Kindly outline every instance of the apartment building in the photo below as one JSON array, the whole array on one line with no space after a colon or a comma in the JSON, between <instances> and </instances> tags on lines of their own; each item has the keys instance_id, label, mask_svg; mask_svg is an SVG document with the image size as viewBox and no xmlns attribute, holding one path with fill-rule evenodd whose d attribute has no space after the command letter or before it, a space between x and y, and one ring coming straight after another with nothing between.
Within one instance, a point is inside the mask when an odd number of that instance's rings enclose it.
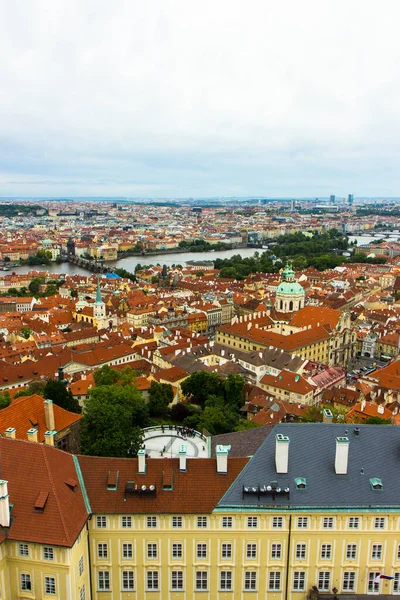
<instances>
[{"instance_id":1,"label":"apartment building","mask_svg":"<svg viewBox=\"0 0 400 600\"><path fill-rule=\"evenodd\" d=\"M253 599L271 597L277 600L304 600L308 597L325 598L335 590L336 597L360 599L368 595L394 595L400 593L400 493L397 477L400 428L379 426L318 423L314 424L277 424L251 458L229 458L228 446L216 447L216 458L189 459L183 444L178 459L147 459L142 449L137 459L72 456L45 445L0 438L2 473L0 508L1 533L0 548L0 598L70 598L74 600L130 598ZM29 486L25 484L28 467L30 474Z\"/></svg>"}]
</instances>

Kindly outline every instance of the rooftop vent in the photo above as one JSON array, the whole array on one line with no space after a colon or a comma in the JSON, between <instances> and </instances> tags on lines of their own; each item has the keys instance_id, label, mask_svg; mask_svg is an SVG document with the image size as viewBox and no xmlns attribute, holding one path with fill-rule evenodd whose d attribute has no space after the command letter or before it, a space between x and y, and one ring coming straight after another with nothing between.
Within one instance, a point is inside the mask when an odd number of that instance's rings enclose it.
<instances>
[{"instance_id":1,"label":"rooftop vent","mask_svg":"<svg viewBox=\"0 0 400 600\"><path fill-rule=\"evenodd\" d=\"M38 496L34 505L34 508L36 512L43 512L48 499L49 494L50 493L45 491L41 491Z\"/></svg>"},{"instance_id":2,"label":"rooftop vent","mask_svg":"<svg viewBox=\"0 0 400 600\"><path fill-rule=\"evenodd\" d=\"M245 495L256 495L259 501L262 496L271 496L273 501L277 496L282 495L286 495L289 497L290 492L290 488L288 486L284 487L280 487L277 481L271 481L270 484L259 485L253 486L243 486L242 493L243 499Z\"/></svg>"},{"instance_id":3,"label":"rooftop vent","mask_svg":"<svg viewBox=\"0 0 400 600\"><path fill-rule=\"evenodd\" d=\"M113 490L113 491L117 490L118 482L119 471L113 472L109 471L108 474L107 485L107 489L109 490Z\"/></svg>"},{"instance_id":4,"label":"rooftop vent","mask_svg":"<svg viewBox=\"0 0 400 600\"><path fill-rule=\"evenodd\" d=\"M299 490L305 490L307 487L306 478L302 477L297 477L299 478L295 478L296 489Z\"/></svg>"},{"instance_id":5,"label":"rooftop vent","mask_svg":"<svg viewBox=\"0 0 400 600\"><path fill-rule=\"evenodd\" d=\"M375 490L383 490L383 484L381 479L379 478L370 478L369 481L372 489Z\"/></svg>"}]
</instances>

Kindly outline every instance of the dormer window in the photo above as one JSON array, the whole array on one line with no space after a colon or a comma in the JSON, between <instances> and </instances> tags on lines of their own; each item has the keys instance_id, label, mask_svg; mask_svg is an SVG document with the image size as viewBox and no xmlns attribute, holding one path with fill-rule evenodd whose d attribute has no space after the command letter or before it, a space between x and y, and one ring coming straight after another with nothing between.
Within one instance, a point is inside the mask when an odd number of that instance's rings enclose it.
<instances>
[{"instance_id":1,"label":"dormer window","mask_svg":"<svg viewBox=\"0 0 400 600\"><path fill-rule=\"evenodd\" d=\"M379 478L370 478L369 481L372 489L375 490L383 490L383 484L381 479Z\"/></svg>"},{"instance_id":2,"label":"dormer window","mask_svg":"<svg viewBox=\"0 0 400 600\"><path fill-rule=\"evenodd\" d=\"M297 477L299 478L295 478L296 489L299 490L306 490L307 487L306 478L302 477Z\"/></svg>"}]
</instances>

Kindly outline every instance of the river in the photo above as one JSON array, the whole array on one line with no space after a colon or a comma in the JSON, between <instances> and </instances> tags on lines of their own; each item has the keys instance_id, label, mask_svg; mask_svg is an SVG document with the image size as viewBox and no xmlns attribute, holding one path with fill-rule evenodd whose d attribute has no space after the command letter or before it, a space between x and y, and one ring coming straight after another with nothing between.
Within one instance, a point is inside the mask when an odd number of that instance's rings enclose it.
<instances>
[{"instance_id":1,"label":"river","mask_svg":"<svg viewBox=\"0 0 400 600\"><path fill-rule=\"evenodd\" d=\"M244 257L252 256L258 250L255 248L241 248L229 250L206 252L168 253L123 258L117 261L110 261L104 264L117 268L122 268L133 273L137 264L146 265L158 264L162 265L165 264L169 267L175 264L185 265L187 261L215 260L218 258L229 258L235 254L239 254ZM80 274L88 274L89 272L76 265L64 262L60 264L51 263L50 265L40 266L19 266L10 270L10 272L14 271L18 274L26 273L31 270L44 271L52 273L64 273L69 275ZM1 276L6 273L0 271ZM260 248L259 253L263 252Z\"/></svg>"}]
</instances>

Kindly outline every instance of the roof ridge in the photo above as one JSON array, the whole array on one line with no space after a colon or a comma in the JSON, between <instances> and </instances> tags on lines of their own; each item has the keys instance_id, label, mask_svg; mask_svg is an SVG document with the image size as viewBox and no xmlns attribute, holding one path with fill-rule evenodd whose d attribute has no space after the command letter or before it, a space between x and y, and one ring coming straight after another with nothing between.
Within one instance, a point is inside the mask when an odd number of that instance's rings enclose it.
<instances>
[{"instance_id":1,"label":"roof ridge","mask_svg":"<svg viewBox=\"0 0 400 600\"><path fill-rule=\"evenodd\" d=\"M61 509L61 506L56 489L57 491L53 478L46 452L47 452L47 448L43 444L41 448L48 475L52 490L53 491L63 528L66 540L70 546L72 545L63 513Z\"/></svg>"}]
</instances>

